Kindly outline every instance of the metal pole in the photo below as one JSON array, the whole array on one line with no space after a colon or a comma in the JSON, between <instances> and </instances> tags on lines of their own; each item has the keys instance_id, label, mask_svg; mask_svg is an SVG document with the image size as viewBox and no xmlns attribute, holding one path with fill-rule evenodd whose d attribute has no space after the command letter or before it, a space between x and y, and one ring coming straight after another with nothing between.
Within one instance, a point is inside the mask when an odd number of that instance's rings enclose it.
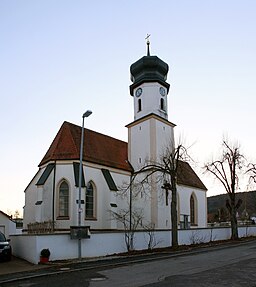
<instances>
[{"instance_id":1,"label":"metal pole","mask_svg":"<svg viewBox=\"0 0 256 287\"><path fill-rule=\"evenodd\" d=\"M81 138L80 151L80 155L79 172L79 190L78 207L78 226L80 229L81 225L81 194L82 176L82 164L83 154L84 136L84 116L83 114L82 121L82 127ZM81 239L79 235L78 242L78 255L80 261L81 259Z\"/></svg>"},{"instance_id":2,"label":"metal pole","mask_svg":"<svg viewBox=\"0 0 256 287\"><path fill-rule=\"evenodd\" d=\"M81 220L81 215L82 211L81 206L81 195L82 177L82 167L83 155L84 137L84 118L89 116L93 113L89 110L88 110L83 114L82 119L82 126L81 139L80 150L80 154L79 173L79 186L78 205L78 222L79 232L80 234ZM81 259L81 240L80 235L79 233L78 244L78 257L80 261Z\"/></svg>"}]
</instances>

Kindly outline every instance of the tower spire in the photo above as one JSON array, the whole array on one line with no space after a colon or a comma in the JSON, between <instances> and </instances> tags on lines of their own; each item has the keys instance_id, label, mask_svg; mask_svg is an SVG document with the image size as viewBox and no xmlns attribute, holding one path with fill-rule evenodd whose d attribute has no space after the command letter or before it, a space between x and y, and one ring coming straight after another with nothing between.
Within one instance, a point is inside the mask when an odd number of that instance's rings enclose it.
<instances>
[{"instance_id":1,"label":"tower spire","mask_svg":"<svg viewBox=\"0 0 256 287\"><path fill-rule=\"evenodd\" d=\"M150 42L149 37L152 35L148 34L147 34L146 38L144 39L148 41L146 41L147 45L147 56L150 56L150 50L149 45L150 47Z\"/></svg>"}]
</instances>

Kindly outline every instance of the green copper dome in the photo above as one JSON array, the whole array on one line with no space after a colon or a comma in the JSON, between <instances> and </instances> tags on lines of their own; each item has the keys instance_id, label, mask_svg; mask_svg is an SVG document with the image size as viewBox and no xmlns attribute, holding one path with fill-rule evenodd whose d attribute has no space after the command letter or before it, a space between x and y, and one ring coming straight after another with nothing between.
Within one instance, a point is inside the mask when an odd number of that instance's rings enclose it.
<instances>
[{"instance_id":1,"label":"green copper dome","mask_svg":"<svg viewBox=\"0 0 256 287\"><path fill-rule=\"evenodd\" d=\"M152 56L148 55L143 57L131 65L130 69L132 85L130 85L130 93L133 97L133 90L138 86L144 82L158 82L162 85L166 87L168 92L170 85L166 82L168 70L169 70L168 64L167 64L156 56Z\"/></svg>"}]
</instances>

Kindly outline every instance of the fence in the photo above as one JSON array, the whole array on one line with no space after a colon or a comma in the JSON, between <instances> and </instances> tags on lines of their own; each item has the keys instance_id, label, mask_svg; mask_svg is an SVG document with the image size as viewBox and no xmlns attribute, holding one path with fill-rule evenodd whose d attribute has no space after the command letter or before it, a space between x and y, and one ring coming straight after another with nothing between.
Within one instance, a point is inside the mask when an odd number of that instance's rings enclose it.
<instances>
[{"instance_id":1,"label":"fence","mask_svg":"<svg viewBox=\"0 0 256 287\"><path fill-rule=\"evenodd\" d=\"M32 223L28 224L28 231L26 231L30 234L36 234L40 233L42 234L49 233L53 232L55 226L55 222L50 220L49 221L39 222Z\"/></svg>"}]
</instances>

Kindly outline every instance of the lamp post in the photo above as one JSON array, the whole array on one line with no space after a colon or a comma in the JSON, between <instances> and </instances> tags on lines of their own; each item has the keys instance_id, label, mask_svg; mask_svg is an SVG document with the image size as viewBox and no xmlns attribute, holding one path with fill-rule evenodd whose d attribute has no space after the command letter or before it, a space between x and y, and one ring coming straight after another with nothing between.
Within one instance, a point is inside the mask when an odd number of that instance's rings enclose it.
<instances>
[{"instance_id":1,"label":"lamp post","mask_svg":"<svg viewBox=\"0 0 256 287\"><path fill-rule=\"evenodd\" d=\"M82 167L83 155L84 137L84 119L85 117L89 117L92 113L92 111L91 110L87 110L82 116L82 126L81 139L80 150L80 154L79 173L79 186L78 211L78 226L80 229L81 225L81 215L82 211L81 206L81 195L82 177ZM80 261L81 259L81 239L79 235L78 242L78 255ZM80 233L80 230L79 231Z\"/></svg>"}]
</instances>

